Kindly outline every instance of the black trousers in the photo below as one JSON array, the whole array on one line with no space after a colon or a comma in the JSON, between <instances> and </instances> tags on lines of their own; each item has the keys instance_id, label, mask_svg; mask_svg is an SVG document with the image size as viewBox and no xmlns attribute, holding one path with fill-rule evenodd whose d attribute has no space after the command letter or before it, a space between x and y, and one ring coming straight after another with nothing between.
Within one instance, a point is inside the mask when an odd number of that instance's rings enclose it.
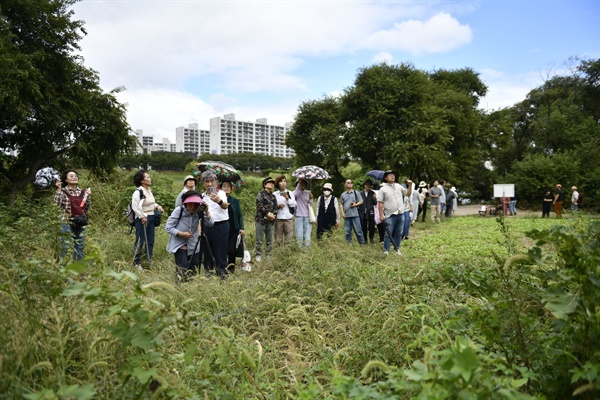
<instances>
[{"instance_id":1,"label":"black trousers","mask_svg":"<svg viewBox=\"0 0 600 400\"><path fill-rule=\"evenodd\" d=\"M363 236L365 240L365 244L368 241L370 241L372 244L374 240L375 229L376 225L375 224L374 216L363 215L360 220L363 233ZM368 236L367 235L368 232Z\"/></svg>"},{"instance_id":2,"label":"black trousers","mask_svg":"<svg viewBox=\"0 0 600 400\"><path fill-rule=\"evenodd\" d=\"M190 277L196 274L200 263L200 253L199 251L192 255L187 255L188 249L178 249L174 254L175 261L176 265L176 272L177 282L183 282L187 281Z\"/></svg>"}]
</instances>

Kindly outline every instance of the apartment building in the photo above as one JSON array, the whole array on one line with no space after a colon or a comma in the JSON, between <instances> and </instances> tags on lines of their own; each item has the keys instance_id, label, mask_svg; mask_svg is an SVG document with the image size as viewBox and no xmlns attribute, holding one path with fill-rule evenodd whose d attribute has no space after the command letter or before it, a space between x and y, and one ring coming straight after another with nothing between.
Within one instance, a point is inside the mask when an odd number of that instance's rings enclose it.
<instances>
[{"instance_id":1,"label":"apartment building","mask_svg":"<svg viewBox=\"0 0 600 400\"><path fill-rule=\"evenodd\" d=\"M249 153L274 156L277 157L292 157L294 154L293 150L285 146L285 140L286 134L291 126L291 122L284 127L273 125L269 125L266 118L257 119L256 122L239 121L235 119L235 114L231 113L223 116L210 119L210 153L217 154Z\"/></svg>"},{"instance_id":2,"label":"apartment building","mask_svg":"<svg viewBox=\"0 0 600 400\"><path fill-rule=\"evenodd\" d=\"M185 127L181 126L176 128L176 135L175 152L184 152L193 153L198 155L210 152L210 132L206 130L200 130L197 123L193 123Z\"/></svg>"}]
</instances>

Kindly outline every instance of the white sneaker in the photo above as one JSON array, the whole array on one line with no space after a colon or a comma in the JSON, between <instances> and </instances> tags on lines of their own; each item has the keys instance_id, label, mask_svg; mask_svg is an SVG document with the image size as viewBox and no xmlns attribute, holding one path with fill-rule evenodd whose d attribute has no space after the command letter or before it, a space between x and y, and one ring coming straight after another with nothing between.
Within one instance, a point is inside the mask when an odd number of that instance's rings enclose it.
<instances>
[{"instance_id":1,"label":"white sneaker","mask_svg":"<svg viewBox=\"0 0 600 400\"><path fill-rule=\"evenodd\" d=\"M387 255L385 256L389 255L389 251L384 251L384 255Z\"/></svg>"},{"instance_id":2,"label":"white sneaker","mask_svg":"<svg viewBox=\"0 0 600 400\"><path fill-rule=\"evenodd\" d=\"M138 271L138 272L142 273L140 272L144 272L144 271L143 267L139 264L136 264L134 265L135 267Z\"/></svg>"},{"instance_id":3,"label":"white sneaker","mask_svg":"<svg viewBox=\"0 0 600 400\"><path fill-rule=\"evenodd\" d=\"M398 256L402 256L402 254L400 250L397 250L397 254Z\"/></svg>"},{"instance_id":4,"label":"white sneaker","mask_svg":"<svg viewBox=\"0 0 600 400\"><path fill-rule=\"evenodd\" d=\"M257 262L261 262L262 260L261 256L260 255L256 255L258 256L255 256L255 261Z\"/></svg>"}]
</instances>

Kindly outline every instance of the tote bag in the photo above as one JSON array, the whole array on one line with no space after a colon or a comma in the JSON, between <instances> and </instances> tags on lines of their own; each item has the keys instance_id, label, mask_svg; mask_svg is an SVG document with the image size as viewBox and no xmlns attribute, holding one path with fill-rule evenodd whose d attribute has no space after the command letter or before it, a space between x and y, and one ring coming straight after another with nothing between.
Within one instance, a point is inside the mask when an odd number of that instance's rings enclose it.
<instances>
[{"instance_id":1,"label":"tote bag","mask_svg":"<svg viewBox=\"0 0 600 400\"><path fill-rule=\"evenodd\" d=\"M310 223L314 223L316 222L316 218L314 210L311 204L308 205L309 219Z\"/></svg>"}]
</instances>

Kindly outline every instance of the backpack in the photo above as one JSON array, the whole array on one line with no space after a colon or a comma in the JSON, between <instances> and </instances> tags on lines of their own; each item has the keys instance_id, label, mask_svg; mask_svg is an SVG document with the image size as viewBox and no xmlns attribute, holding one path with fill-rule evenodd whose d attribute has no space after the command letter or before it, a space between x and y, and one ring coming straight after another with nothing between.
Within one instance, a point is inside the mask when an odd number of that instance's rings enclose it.
<instances>
[{"instance_id":1,"label":"backpack","mask_svg":"<svg viewBox=\"0 0 600 400\"><path fill-rule=\"evenodd\" d=\"M82 190L79 196L73 196L68 193L64 188L63 190L64 194L66 195L69 200L71 208L71 214L70 223L73 228L77 229L88 225L88 217L85 211L85 192Z\"/></svg>"},{"instance_id":2,"label":"backpack","mask_svg":"<svg viewBox=\"0 0 600 400\"><path fill-rule=\"evenodd\" d=\"M126 210L124 210L124 214L128 223L131 227L130 231L130 235L133 229L133 228L136 224L136 220L137 218L135 213L133 210L132 205L133 199L132 199L129 204ZM142 189L137 189L140 193L140 200L146 199Z\"/></svg>"},{"instance_id":3,"label":"backpack","mask_svg":"<svg viewBox=\"0 0 600 400\"><path fill-rule=\"evenodd\" d=\"M577 205L581 205L583 200L583 194L581 193L579 193L577 201Z\"/></svg>"}]
</instances>

